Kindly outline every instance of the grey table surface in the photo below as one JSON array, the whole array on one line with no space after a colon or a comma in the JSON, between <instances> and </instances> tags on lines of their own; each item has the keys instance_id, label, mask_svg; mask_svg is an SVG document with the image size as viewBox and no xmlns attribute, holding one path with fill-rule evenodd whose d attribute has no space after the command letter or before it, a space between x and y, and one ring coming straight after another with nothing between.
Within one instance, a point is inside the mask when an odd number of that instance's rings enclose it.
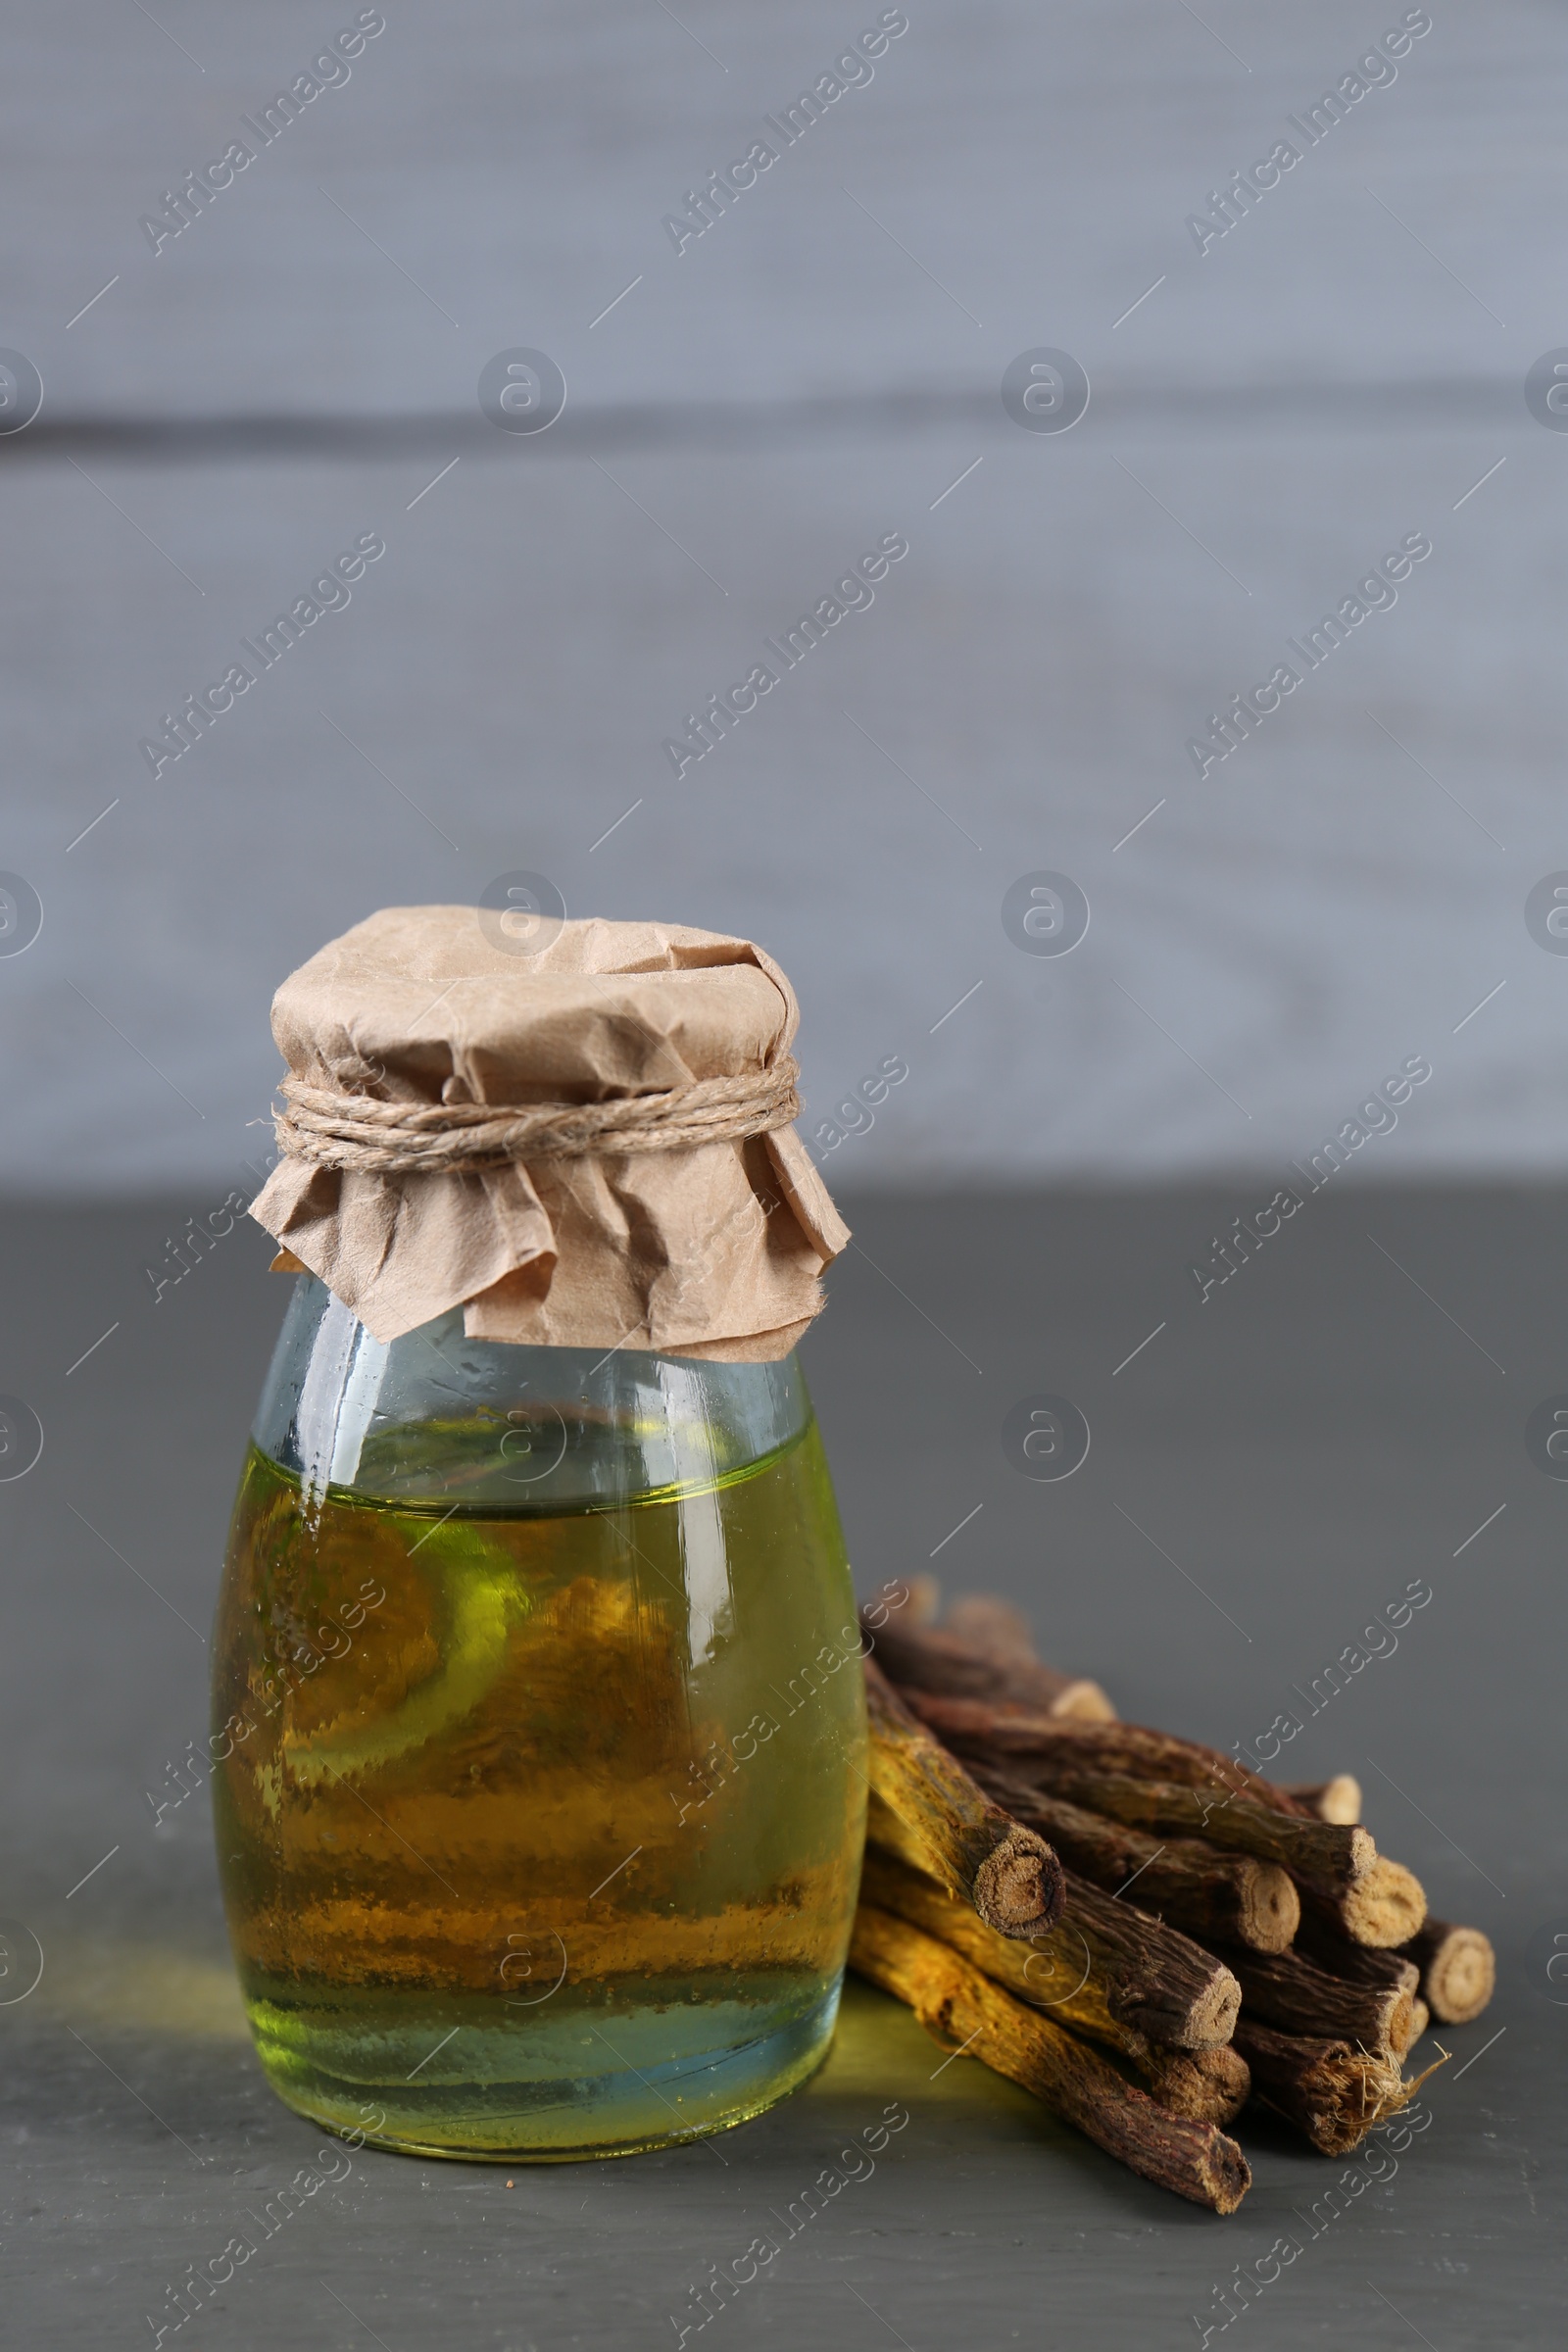
<instances>
[{"instance_id":1,"label":"grey table surface","mask_svg":"<svg viewBox=\"0 0 1568 2352\"><path fill-rule=\"evenodd\" d=\"M1353 1768L1381 1845L1418 1870L1440 1914L1484 1925L1499 1946L1499 1994L1422 2093L1424 2129L1314 2224L1312 2204L1347 2175L1262 2117L1240 2127L1255 2184L1228 2223L1143 2184L967 2057L945 2066L906 2011L852 1987L831 2060L804 2091L717 2144L560 2170L436 2164L369 2152L271 2237L175 2338L191 2347L668 2346L694 2316L691 2291L768 2232L780 2252L702 2331L716 2344L1179 2346L1217 2323L1214 2288L1289 2236L1301 2250L1234 2324L1254 2346L1515 2347L1560 2340L1566 2009L1551 2002L1543 1939L1568 1924L1560 1811L1561 1551L1568 1492L1526 1454L1525 1420L1563 1381L1559 1304L1568 1271L1568 1218L1552 1193L1326 1187L1256 1259L1201 1303L1184 1266L1248 1200L1200 1191L854 1200L857 1235L807 1354L861 1587L935 1564L951 1590L1003 1589L1029 1609L1047 1654L1103 1680L1124 1712L1225 1744L1250 1739L1413 1577L1434 1595L1398 1642L1309 1722L1291 1752L1294 1778ZM240 1448L284 1297L260 1235L241 1227L155 1305L141 1272L193 1203L169 1201L64 1211L14 1203L0 1223L1 1389L26 1397L45 1430L36 1467L0 1489L8 1982L22 1989L35 1939L45 1962L36 1989L0 2007L0 2302L27 2347L146 2344L181 2278L207 2267L320 2142L268 2091L251 2053L226 1952L203 1792L154 1825L145 1793L205 1727L206 1629ZM1009 1404L1040 1388L1072 1396L1094 1431L1082 1470L1057 1485L1016 1476L998 1437ZM896 2100L910 2119L874 2164L786 2242L780 2216Z\"/></svg>"}]
</instances>

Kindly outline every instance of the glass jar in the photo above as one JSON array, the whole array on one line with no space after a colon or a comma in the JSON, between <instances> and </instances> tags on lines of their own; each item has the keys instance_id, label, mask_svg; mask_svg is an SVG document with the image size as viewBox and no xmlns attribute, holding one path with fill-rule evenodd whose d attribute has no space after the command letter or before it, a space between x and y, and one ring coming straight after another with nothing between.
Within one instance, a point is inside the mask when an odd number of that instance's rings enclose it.
<instances>
[{"instance_id":1,"label":"glass jar","mask_svg":"<svg viewBox=\"0 0 1568 2352\"><path fill-rule=\"evenodd\" d=\"M809 2076L831 2038L856 1898L865 1796L860 1646L841 1531L817 1430L796 1358L755 1365L471 1342L459 1309L382 1345L312 1275L298 1280L255 1427L235 1511L215 1638L214 1788L220 1877L247 2009L264 2070L285 2102L325 2127L413 2152L514 2161L601 2157L701 2136L754 2115Z\"/></svg>"}]
</instances>

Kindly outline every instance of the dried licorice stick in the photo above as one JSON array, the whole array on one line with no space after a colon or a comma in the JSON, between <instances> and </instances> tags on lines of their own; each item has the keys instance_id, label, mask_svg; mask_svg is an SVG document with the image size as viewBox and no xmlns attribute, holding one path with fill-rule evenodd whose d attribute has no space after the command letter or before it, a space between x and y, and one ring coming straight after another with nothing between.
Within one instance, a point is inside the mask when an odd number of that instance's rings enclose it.
<instances>
[{"instance_id":1,"label":"dried licorice stick","mask_svg":"<svg viewBox=\"0 0 1568 2352\"><path fill-rule=\"evenodd\" d=\"M1225 1955L1240 1983L1245 2012L1289 2033L1322 2040L1344 2040L1369 2054L1392 2058L1402 2057L1411 2040L1415 1973L1412 1969L1384 1984L1338 1977L1300 1952L1266 1954L1233 1948Z\"/></svg>"},{"instance_id":2,"label":"dried licorice stick","mask_svg":"<svg viewBox=\"0 0 1568 2352\"><path fill-rule=\"evenodd\" d=\"M997 2072L1016 2082L1140 2176L1223 2215L1236 2211L1251 2181L1241 2148L1211 2126L1176 2118L1121 2076L1100 2052L1014 1999L954 1950L889 1914L863 1904L857 1916L849 1965L912 2008L924 2027L947 2047L964 2046Z\"/></svg>"},{"instance_id":3,"label":"dried licorice stick","mask_svg":"<svg viewBox=\"0 0 1568 2352\"><path fill-rule=\"evenodd\" d=\"M945 1886L971 1902L982 1921L1005 1936L1028 1936L1050 1926L1060 1912L1063 1890L1061 1865L1053 1850L1038 1834L1018 1824L979 1788L961 1764L909 1713L871 1659L865 1659L871 1788L900 1823L915 1849L913 1858Z\"/></svg>"},{"instance_id":4,"label":"dried licorice stick","mask_svg":"<svg viewBox=\"0 0 1568 2352\"><path fill-rule=\"evenodd\" d=\"M947 1944L1023 2001L1043 2011L1054 2021L1113 2050L1169 2112L1219 2125L1231 2121L1249 2096L1250 2078L1247 2066L1224 2045L1179 2049L1129 2022L1141 2012L1142 1984L1114 1964L1107 1976L1102 1947L1098 1962L1073 1923L1070 1880L1067 1917L1036 1944L1002 1937L926 1877L873 1844L867 1847L861 1886L861 1901L901 1918Z\"/></svg>"},{"instance_id":5,"label":"dried licorice stick","mask_svg":"<svg viewBox=\"0 0 1568 2352\"><path fill-rule=\"evenodd\" d=\"M1286 1816L1244 1795L1218 1798L1191 1787L1083 1769L1053 1759L1049 1767L1053 1791L1088 1809L1147 1830L1196 1837L1228 1850L1245 1852L1284 1868L1298 1885L1336 1897L1368 1874L1377 1859L1374 1841L1363 1828Z\"/></svg>"},{"instance_id":6,"label":"dried licorice stick","mask_svg":"<svg viewBox=\"0 0 1568 2352\"><path fill-rule=\"evenodd\" d=\"M974 1698L1056 1719L1114 1721L1114 1709L1099 1685L1083 1678L1066 1676L1033 1659L1029 1646L1014 1645L1009 1658L999 1656L1000 1640L992 1620L992 1646L976 1646L949 1626L930 1627L891 1618L879 1605L862 1614L862 1626L888 1678L902 1688Z\"/></svg>"},{"instance_id":7,"label":"dried licorice stick","mask_svg":"<svg viewBox=\"0 0 1568 2352\"><path fill-rule=\"evenodd\" d=\"M1070 1868L1113 1893L1137 1886L1130 1898L1201 1942L1240 1943L1262 1952L1289 1949L1300 1920L1300 1903L1294 1882L1281 1867L1250 1855L1225 1852L1197 1838L1162 1840L973 1762L977 1783L1019 1821L1048 1838Z\"/></svg>"},{"instance_id":8,"label":"dried licorice stick","mask_svg":"<svg viewBox=\"0 0 1568 2352\"><path fill-rule=\"evenodd\" d=\"M1251 2069L1253 2094L1295 2124L1320 2152L1333 2156L1348 2152L1376 2126L1407 2104L1432 2069L1415 2079L1403 2080L1399 2063L1391 2056L1357 2051L1346 2040L1295 2035L1264 2024L1244 2007L1233 2041Z\"/></svg>"},{"instance_id":9,"label":"dried licorice stick","mask_svg":"<svg viewBox=\"0 0 1568 2352\"><path fill-rule=\"evenodd\" d=\"M1130 1724L1079 1722L1012 1712L980 1699L946 1696L910 1687L903 1692L910 1708L956 1753L979 1756L997 1767L1034 1782L1053 1761L1090 1771L1125 1774L1197 1788L1217 1800L1227 1794L1243 1795L1292 1818L1317 1820L1310 1806L1223 1753L1172 1735Z\"/></svg>"}]
</instances>

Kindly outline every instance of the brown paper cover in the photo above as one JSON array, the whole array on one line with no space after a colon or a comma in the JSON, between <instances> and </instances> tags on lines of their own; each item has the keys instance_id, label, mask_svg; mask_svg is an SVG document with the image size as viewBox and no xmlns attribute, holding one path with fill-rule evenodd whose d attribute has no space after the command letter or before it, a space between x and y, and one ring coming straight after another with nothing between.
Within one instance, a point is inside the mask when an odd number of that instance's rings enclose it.
<instances>
[{"instance_id":1,"label":"brown paper cover","mask_svg":"<svg viewBox=\"0 0 1568 2352\"><path fill-rule=\"evenodd\" d=\"M464 1172L366 1173L285 1156L251 1208L259 1223L386 1342L462 1303L469 1338L601 1349L621 1347L757 1362L785 1355L824 1303L818 1275L850 1237L793 1127L763 1135L668 1151L548 1157ZM796 999L779 965L750 942L679 926L593 919L563 922L549 945L525 956L495 943L471 906L384 908L320 950L283 983L272 1004L272 1033L294 1078L385 1101L504 1105L599 1102L765 1070L790 1050L799 1019Z\"/></svg>"}]
</instances>

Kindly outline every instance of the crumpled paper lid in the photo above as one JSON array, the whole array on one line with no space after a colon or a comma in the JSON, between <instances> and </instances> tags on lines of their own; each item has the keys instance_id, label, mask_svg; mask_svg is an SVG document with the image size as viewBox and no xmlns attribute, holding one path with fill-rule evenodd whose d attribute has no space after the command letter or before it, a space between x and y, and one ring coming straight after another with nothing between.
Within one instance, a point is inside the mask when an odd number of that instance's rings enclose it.
<instances>
[{"instance_id":1,"label":"crumpled paper lid","mask_svg":"<svg viewBox=\"0 0 1568 2352\"><path fill-rule=\"evenodd\" d=\"M469 1338L609 1350L620 1347L750 1362L784 1356L824 1303L818 1276L850 1237L794 1128L671 1150L543 1157L464 1171L375 1173L283 1157L250 1213L385 1342L462 1303ZM599 1102L768 1070L789 1052L798 1024L797 1001L781 968L753 943L681 926L595 919L564 921L535 954L514 954L469 905L385 908L321 949L284 982L272 1004L272 1033L295 1080L391 1102L508 1105Z\"/></svg>"}]
</instances>

